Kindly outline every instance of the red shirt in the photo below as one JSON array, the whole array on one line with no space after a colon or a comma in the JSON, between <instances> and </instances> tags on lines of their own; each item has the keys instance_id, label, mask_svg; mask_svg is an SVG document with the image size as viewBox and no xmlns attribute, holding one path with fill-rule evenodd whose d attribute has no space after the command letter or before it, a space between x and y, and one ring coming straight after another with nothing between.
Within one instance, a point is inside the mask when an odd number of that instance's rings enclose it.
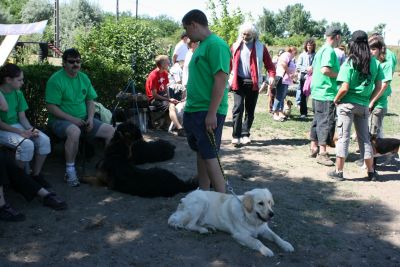
<instances>
[{"instance_id":1,"label":"red shirt","mask_svg":"<svg viewBox=\"0 0 400 267\"><path fill-rule=\"evenodd\" d=\"M153 88L157 90L157 93L161 95L165 95L167 92L168 87L167 86L169 82L168 77L168 72L164 71L160 72L158 68L156 68L149 74L147 79L146 82L146 94L150 102L154 99L152 92Z\"/></svg>"}]
</instances>

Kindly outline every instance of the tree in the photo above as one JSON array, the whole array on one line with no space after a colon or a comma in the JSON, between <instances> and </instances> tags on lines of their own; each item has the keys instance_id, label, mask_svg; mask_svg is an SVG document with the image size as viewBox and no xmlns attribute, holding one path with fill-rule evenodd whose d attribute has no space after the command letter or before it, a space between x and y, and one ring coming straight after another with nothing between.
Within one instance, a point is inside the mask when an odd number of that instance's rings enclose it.
<instances>
[{"instance_id":1,"label":"tree","mask_svg":"<svg viewBox=\"0 0 400 267\"><path fill-rule=\"evenodd\" d=\"M21 22L21 12L24 6L27 2L29 0L17 0L19 1L13 0L2 0L0 3L0 10L5 10L6 13L8 13L8 22L11 23L17 23Z\"/></svg>"},{"instance_id":2,"label":"tree","mask_svg":"<svg viewBox=\"0 0 400 267\"><path fill-rule=\"evenodd\" d=\"M351 37L351 33L347 24L345 23L336 22L332 22L328 27L337 26L335 27L340 27L342 32L342 42L346 42L346 44Z\"/></svg>"},{"instance_id":3,"label":"tree","mask_svg":"<svg viewBox=\"0 0 400 267\"><path fill-rule=\"evenodd\" d=\"M213 0L209 0L207 5L207 9L211 10L211 30L226 41L230 46L237 40L238 34L238 28L243 21L244 21L244 17L240 10L241 9L235 9L230 15L228 11L229 1L227 0L218 0L221 10L220 17L218 17L217 12L217 6Z\"/></svg>"},{"instance_id":4,"label":"tree","mask_svg":"<svg viewBox=\"0 0 400 267\"><path fill-rule=\"evenodd\" d=\"M81 33L84 33L88 34L90 30L93 26L97 25L103 20L101 9L96 5L92 4L87 0L73 0L68 3L64 3L64 4L60 6L60 24L61 46L62 49L70 48L74 45L76 36Z\"/></svg>"},{"instance_id":5,"label":"tree","mask_svg":"<svg viewBox=\"0 0 400 267\"><path fill-rule=\"evenodd\" d=\"M377 25L373 28L372 33L378 33L383 36L384 36L386 25L385 23L381 23Z\"/></svg>"},{"instance_id":6,"label":"tree","mask_svg":"<svg viewBox=\"0 0 400 267\"><path fill-rule=\"evenodd\" d=\"M275 13L265 8L263 8L263 13L259 18L257 25L259 27L260 31L261 34L271 36L276 36L281 34L277 31L277 30Z\"/></svg>"},{"instance_id":7,"label":"tree","mask_svg":"<svg viewBox=\"0 0 400 267\"><path fill-rule=\"evenodd\" d=\"M21 14L21 21L25 23L30 23L45 20L50 20L52 17L53 11L53 7L48 0L29 0L23 8Z\"/></svg>"},{"instance_id":8,"label":"tree","mask_svg":"<svg viewBox=\"0 0 400 267\"><path fill-rule=\"evenodd\" d=\"M85 62L85 65L95 69L104 66L108 68L123 68L131 70L132 76L136 82L137 88L144 88L145 81L148 74L155 66L154 60L156 55L160 52L156 41L156 31L149 27L139 20L131 18L120 18L117 24L115 19L108 19L103 23L93 28L89 33L81 34L77 40L77 47L82 52L82 56ZM133 73L131 67L133 57L135 64ZM103 77L94 77L99 81L103 80Z\"/></svg>"},{"instance_id":9,"label":"tree","mask_svg":"<svg viewBox=\"0 0 400 267\"><path fill-rule=\"evenodd\" d=\"M309 35L313 32L310 27L311 16L310 12L304 10L304 5L297 3L293 5L288 5L284 10L280 10L276 16L277 28L279 34L278 35L282 37L284 32L288 32L289 37L294 34Z\"/></svg>"}]
</instances>

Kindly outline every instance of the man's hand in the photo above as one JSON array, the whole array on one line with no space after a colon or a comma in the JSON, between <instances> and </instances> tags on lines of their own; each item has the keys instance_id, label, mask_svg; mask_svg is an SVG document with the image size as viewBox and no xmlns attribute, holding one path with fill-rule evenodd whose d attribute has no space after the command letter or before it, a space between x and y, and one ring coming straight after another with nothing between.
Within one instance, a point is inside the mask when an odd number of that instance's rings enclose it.
<instances>
[{"instance_id":1,"label":"man's hand","mask_svg":"<svg viewBox=\"0 0 400 267\"><path fill-rule=\"evenodd\" d=\"M34 137L32 130L33 129L27 129L29 130L25 130L20 133L21 136L25 138L29 138Z\"/></svg>"},{"instance_id":2,"label":"man's hand","mask_svg":"<svg viewBox=\"0 0 400 267\"><path fill-rule=\"evenodd\" d=\"M72 117L71 122L80 128L81 127L86 125L86 121L78 118L73 118Z\"/></svg>"},{"instance_id":3,"label":"man's hand","mask_svg":"<svg viewBox=\"0 0 400 267\"><path fill-rule=\"evenodd\" d=\"M205 122L206 130L211 133L213 132L213 130L217 128L217 118L216 114L213 114L207 113L205 120Z\"/></svg>"},{"instance_id":4,"label":"man's hand","mask_svg":"<svg viewBox=\"0 0 400 267\"><path fill-rule=\"evenodd\" d=\"M171 98L170 97L169 102L175 105L179 103L180 101L177 100L173 98Z\"/></svg>"},{"instance_id":5,"label":"man's hand","mask_svg":"<svg viewBox=\"0 0 400 267\"><path fill-rule=\"evenodd\" d=\"M89 132L93 129L93 118L90 119L88 118L85 123L86 123L86 131Z\"/></svg>"}]
</instances>

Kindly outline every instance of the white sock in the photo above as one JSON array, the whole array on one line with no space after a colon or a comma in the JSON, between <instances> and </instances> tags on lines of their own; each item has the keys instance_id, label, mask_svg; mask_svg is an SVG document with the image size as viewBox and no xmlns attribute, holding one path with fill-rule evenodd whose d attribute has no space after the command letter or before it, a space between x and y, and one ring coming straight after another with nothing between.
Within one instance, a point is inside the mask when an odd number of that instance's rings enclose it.
<instances>
[{"instance_id":1,"label":"white sock","mask_svg":"<svg viewBox=\"0 0 400 267\"><path fill-rule=\"evenodd\" d=\"M66 163L66 172L69 173L76 173L75 167L75 163Z\"/></svg>"}]
</instances>

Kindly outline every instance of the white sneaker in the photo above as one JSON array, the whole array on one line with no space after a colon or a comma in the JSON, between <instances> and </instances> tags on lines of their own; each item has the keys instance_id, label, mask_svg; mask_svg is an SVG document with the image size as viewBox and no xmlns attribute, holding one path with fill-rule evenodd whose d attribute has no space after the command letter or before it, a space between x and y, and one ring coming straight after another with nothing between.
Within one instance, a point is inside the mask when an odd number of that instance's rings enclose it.
<instances>
[{"instance_id":1,"label":"white sneaker","mask_svg":"<svg viewBox=\"0 0 400 267\"><path fill-rule=\"evenodd\" d=\"M76 174L76 172L66 172L65 175L64 179L67 183L68 185L72 187L76 187L80 185L79 179L78 178Z\"/></svg>"},{"instance_id":2,"label":"white sneaker","mask_svg":"<svg viewBox=\"0 0 400 267\"><path fill-rule=\"evenodd\" d=\"M233 145L239 145L241 142L240 138L233 138L231 142Z\"/></svg>"},{"instance_id":3,"label":"white sneaker","mask_svg":"<svg viewBox=\"0 0 400 267\"><path fill-rule=\"evenodd\" d=\"M300 117L301 119L305 119L306 117L306 115L301 115Z\"/></svg>"},{"instance_id":4,"label":"white sneaker","mask_svg":"<svg viewBox=\"0 0 400 267\"><path fill-rule=\"evenodd\" d=\"M248 136L245 136L241 138L241 143L244 145L248 144L252 141L251 140Z\"/></svg>"}]
</instances>

